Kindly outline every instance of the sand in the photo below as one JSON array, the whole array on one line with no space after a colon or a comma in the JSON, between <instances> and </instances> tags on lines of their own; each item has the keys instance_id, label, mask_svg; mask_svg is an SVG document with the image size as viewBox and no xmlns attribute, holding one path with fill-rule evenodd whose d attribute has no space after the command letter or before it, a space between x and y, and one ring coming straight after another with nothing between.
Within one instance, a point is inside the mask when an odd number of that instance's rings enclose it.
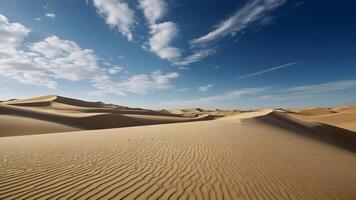
<instances>
[{"instance_id":1,"label":"sand","mask_svg":"<svg viewBox=\"0 0 356 200\"><path fill-rule=\"evenodd\" d=\"M313 109L313 113L308 110L307 112L294 113L290 115L296 118L311 122L318 122L338 127L356 132L356 108L354 107L349 106L346 106L342 107L326 109L323 109L321 112L316 109Z\"/></svg>"},{"instance_id":2,"label":"sand","mask_svg":"<svg viewBox=\"0 0 356 200\"><path fill-rule=\"evenodd\" d=\"M111 128L127 127L160 124L207 120L212 119L214 116L204 113L196 114L193 116L180 115L144 109L132 108L101 103L102 102L89 102L52 95L22 100L13 100L0 103L0 137L50 133L57 132L62 132L80 130L89 130ZM20 127L15 125L20 123Z\"/></svg>"},{"instance_id":3,"label":"sand","mask_svg":"<svg viewBox=\"0 0 356 200\"><path fill-rule=\"evenodd\" d=\"M136 126L97 130L91 130L6 137L0 137L0 199L211 199L351 199L356 199L356 141L354 132L327 124L298 119L289 113L268 109L251 112L233 112L225 117L210 116L209 120L177 123ZM15 117L7 119L16 123L17 117L31 118L27 116L1 115L1 117ZM132 118L142 117L152 119L153 115L144 115L135 113ZM40 111L36 108L30 108L42 113L53 114L54 110ZM61 112L60 116L74 115L70 112ZM62 129L63 122L51 126ZM161 115L155 112L154 117L158 119ZM81 111L75 114L86 114ZM24 107L17 107L22 111Z\"/></svg>"}]
</instances>

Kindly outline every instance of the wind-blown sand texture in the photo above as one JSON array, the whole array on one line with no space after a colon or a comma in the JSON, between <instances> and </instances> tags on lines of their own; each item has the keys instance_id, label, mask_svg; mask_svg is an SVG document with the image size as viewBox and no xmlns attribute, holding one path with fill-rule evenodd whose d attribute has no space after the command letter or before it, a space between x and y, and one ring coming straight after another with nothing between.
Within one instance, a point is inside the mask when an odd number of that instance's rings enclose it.
<instances>
[{"instance_id":1,"label":"wind-blown sand texture","mask_svg":"<svg viewBox=\"0 0 356 200\"><path fill-rule=\"evenodd\" d=\"M164 124L96 130L7 137L0 137L0 199L151 199L301 199L356 199L356 141L354 132L329 125L299 120L284 112L267 109L254 112L241 112L210 120L169 124ZM53 114L52 110L43 112Z\"/></svg>"}]
</instances>

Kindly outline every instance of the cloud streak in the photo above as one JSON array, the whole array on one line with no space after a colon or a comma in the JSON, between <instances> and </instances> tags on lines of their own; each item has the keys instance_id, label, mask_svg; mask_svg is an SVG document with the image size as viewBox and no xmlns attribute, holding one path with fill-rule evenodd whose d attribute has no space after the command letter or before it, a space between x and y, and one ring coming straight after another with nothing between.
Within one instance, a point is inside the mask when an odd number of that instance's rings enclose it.
<instances>
[{"instance_id":1,"label":"cloud streak","mask_svg":"<svg viewBox=\"0 0 356 200\"><path fill-rule=\"evenodd\" d=\"M251 77L260 75L266 73L280 69L289 67L297 64L297 62L291 62L286 64L273 67L267 69L252 73L244 75L237 77L237 79L243 79Z\"/></svg>"},{"instance_id":2,"label":"cloud streak","mask_svg":"<svg viewBox=\"0 0 356 200\"><path fill-rule=\"evenodd\" d=\"M264 90L266 90L266 88L244 88L242 89L230 91L219 95L208 96L204 97L199 97L194 99L180 100L163 101L159 103L159 106L166 107L172 107L176 108L189 107L217 107L217 105L222 105L223 102L231 100L236 100L243 97L250 95L256 94Z\"/></svg>"},{"instance_id":3,"label":"cloud streak","mask_svg":"<svg viewBox=\"0 0 356 200\"><path fill-rule=\"evenodd\" d=\"M233 108L239 107L250 108L273 107L277 107L294 105L299 106L305 106L313 100L321 107L320 101L336 104L331 97L333 97L343 91L356 91L356 80L341 80L339 81L335 81L324 83L282 88L272 87L267 87L245 88L234 90L216 95L200 97L189 99L176 99L168 101L163 101L158 104L159 106L172 108L187 107L201 107L210 108L226 106Z\"/></svg>"},{"instance_id":4,"label":"cloud streak","mask_svg":"<svg viewBox=\"0 0 356 200\"><path fill-rule=\"evenodd\" d=\"M216 53L216 50L214 49L201 49L203 50L199 50L195 51L190 55L184 58L182 58L173 62L172 64L176 66L187 66L191 64L199 61Z\"/></svg>"},{"instance_id":5,"label":"cloud streak","mask_svg":"<svg viewBox=\"0 0 356 200\"><path fill-rule=\"evenodd\" d=\"M286 0L251 0L253 1L248 1L248 3L240 9L239 9L230 17L218 24L213 30L206 34L198 38L192 40L191 43L194 46L207 44L215 41L225 36L230 35L235 35L241 32L245 29L251 24L260 20L261 20L270 12L284 4Z\"/></svg>"}]
</instances>

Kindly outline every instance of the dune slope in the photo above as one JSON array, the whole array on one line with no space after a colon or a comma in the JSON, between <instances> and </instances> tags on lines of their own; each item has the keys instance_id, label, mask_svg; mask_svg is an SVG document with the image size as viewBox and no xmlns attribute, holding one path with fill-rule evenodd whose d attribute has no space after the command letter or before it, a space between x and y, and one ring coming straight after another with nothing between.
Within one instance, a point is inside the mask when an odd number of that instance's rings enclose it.
<instances>
[{"instance_id":1,"label":"dune slope","mask_svg":"<svg viewBox=\"0 0 356 200\"><path fill-rule=\"evenodd\" d=\"M162 113L150 110L135 108L131 108L96 102L89 102L57 96L51 95L23 100L13 100L0 103L0 128L2 131L0 137L35 134L39 134L80 130L87 130L126 127L159 124L194 121L207 120L212 119L211 115L197 115L193 117L188 117L166 113Z\"/></svg>"},{"instance_id":2,"label":"dune slope","mask_svg":"<svg viewBox=\"0 0 356 200\"><path fill-rule=\"evenodd\" d=\"M252 114L227 118L219 120L111 129L50 134L0 138L0 156L1 160L0 177L0 199L29 199L42 198L65 199L264 199L356 199L356 156L351 151L305 136L303 130L288 123L276 123L273 119L277 120L271 110ZM271 120L260 119L262 116Z\"/></svg>"},{"instance_id":3,"label":"dune slope","mask_svg":"<svg viewBox=\"0 0 356 200\"><path fill-rule=\"evenodd\" d=\"M314 122L318 122L327 124L339 127L350 130L356 132L356 108L355 111L349 111L337 113L318 115L309 116L294 114L292 116L305 121Z\"/></svg>"}]
</instances>

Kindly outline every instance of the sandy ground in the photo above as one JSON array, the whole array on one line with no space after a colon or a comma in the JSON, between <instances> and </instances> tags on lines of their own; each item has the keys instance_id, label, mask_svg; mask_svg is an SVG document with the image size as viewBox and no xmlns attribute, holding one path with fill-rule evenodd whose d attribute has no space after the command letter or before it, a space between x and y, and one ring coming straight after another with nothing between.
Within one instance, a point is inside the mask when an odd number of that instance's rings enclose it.
<instances>
[{"instance_id":1,"label":"sandy ground","mask_svg":"<svg viewBox=\"0 0 356 200\"><path fill-rule=\"evenodd\" d=\"M283 199L356 199L356 140L354 132L331 125L302 119L308 115L295 112L276 111L269 109L252 112L240 112L224 111L225 117L219 117L205 118L208 113L220 111L204 111L203 121L128 127L108 129L44 134L47 130L73 128L73 126L65 125L66 121L53 121L78 114L77 118L86 119L84 109L54 112L52 106L39 108L31 102L27 107L5 104L1 108L9 115L0 114L1 125L7 124L9 130L19 122L26 124L42 124L42 134L6 137L0 137L0 199L262 199L266 200ZM131 113L119 115L130 115L132 119L140 118L149 120L170 117L183 119L195 112L198 116L201 111L181 110L181 115L170 116L168 111L163 112L167 115L151 111L125 108ZM43 114L51 119L46 121L41 118ZM18 135L25 130L16 130ZM332 114L341 114L344 110ZM321 116L331 114L323 112ZM309 116L320 116L315 113ZM31 111L30 118L27 111Z\"/></svg>"}]
</instances>

